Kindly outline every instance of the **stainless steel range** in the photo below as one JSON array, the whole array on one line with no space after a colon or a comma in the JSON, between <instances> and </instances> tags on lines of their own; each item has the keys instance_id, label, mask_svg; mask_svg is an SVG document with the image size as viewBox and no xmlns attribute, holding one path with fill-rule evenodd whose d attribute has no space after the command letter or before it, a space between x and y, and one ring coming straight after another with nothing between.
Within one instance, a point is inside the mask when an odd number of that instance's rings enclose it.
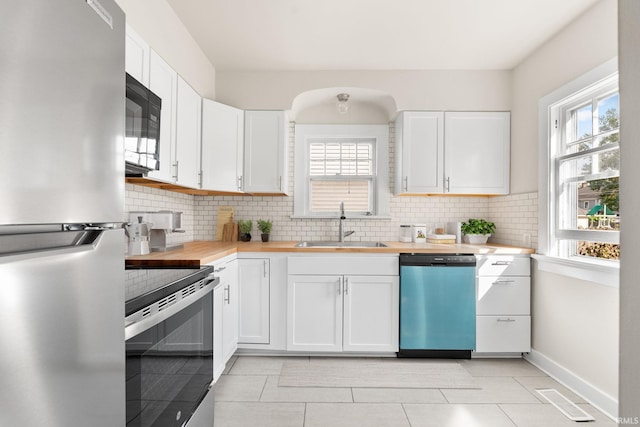
<instances>
[{"instance_id":1,"label":"stainless steel range","mask_svg":"<svg viewBox=\"0 0 640 427\"><path fill-rule=\"evenodd\" d=\"M126 425L138 427L167 426L210 427L213 422L213 288L220 280L213 275L213 266L191 269L130 269L126 271L127 289L136 288L138 294L125 303L126 372Z\"/></svg>"}]
</instances>

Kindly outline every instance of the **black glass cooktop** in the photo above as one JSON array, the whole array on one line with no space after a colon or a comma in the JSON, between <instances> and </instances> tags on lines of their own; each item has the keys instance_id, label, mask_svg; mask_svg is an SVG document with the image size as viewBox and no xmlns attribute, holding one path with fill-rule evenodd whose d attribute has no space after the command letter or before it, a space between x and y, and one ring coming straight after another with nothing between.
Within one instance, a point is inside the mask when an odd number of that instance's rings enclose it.
<instances>
[{"instance_id":1,"label":"black glass cooktop","mask_svg":"<svg viewBox=\"0 0 640 427\"><path fill-rule=\"evenodd\" d=\"M125 285L128 290L130 295L125 305L125 315L128 315L185 287L204 278L213 272L213 266L204 266L197 268L180 268L176 269L160 268L156 269L142 268L127 268L125 271Z\"/></svg>"}]
</instances>

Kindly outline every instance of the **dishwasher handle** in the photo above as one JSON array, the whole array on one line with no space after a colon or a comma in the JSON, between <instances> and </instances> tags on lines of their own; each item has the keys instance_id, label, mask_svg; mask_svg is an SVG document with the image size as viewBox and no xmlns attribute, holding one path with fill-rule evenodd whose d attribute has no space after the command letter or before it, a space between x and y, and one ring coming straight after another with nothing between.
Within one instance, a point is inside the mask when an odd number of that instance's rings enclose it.
<instances>
[{"instance_id":1,"label":"dishwasher handle","mask_svg":"<svg viewBox=\"0 0 640 427\"><path fill-rule=\"evenodd\" d=\"M476 257L472 254L431 254L409 253L400 253L400 266L448 267L461 267L476 266Z\"/></svg>"}]
</instances>

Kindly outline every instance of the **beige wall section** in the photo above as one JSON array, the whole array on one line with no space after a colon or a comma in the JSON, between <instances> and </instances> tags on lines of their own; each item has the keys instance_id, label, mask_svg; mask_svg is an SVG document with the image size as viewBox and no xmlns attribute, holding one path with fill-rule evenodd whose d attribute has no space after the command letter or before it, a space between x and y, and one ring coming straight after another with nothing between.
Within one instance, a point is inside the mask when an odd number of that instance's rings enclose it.
<instances>
[{"instance_id":1,"label":"beige wall section","mask_svg":"<svg viewBox=\"0 0 640 427\"><path fill-rule=\"evenodd\" d=\"M533 348L555 362L607 394L615 398L618 394L618 343L619 295L618 288L608 287L537 270L535 270L532 291L532 317L533 321L532 334Z\"/></svg>"},{"instance_id":2,"label":"beige wall section","mask_svg":"<svg viewBox=\"0 0 640 427\"><path fill-rule=\"evenodd\" d=\"M181 76L203 97L215 99L215 69L175 13L165 0L115 0L126 14L127 23ZM154 18L149 19L150 13Z\"/></svg>"},{"instance_id":3,"label":"beige wall section","mask_svg":"<svg viewBox=\"0 0 640 427\"><path fill-rule=\"evenodd\" d=\"M216 75L217 100L243 109L290 109L295 97L304 92L316 89L346 86L379 90L393 97L399 110L511 110L511 71L438 71L246 71L218 71Z\"/></svg>"},{"instance_id":4,"label":"beige wall section","mask_svg":"<svg viewBox=\"0 0 640 427\"><path fill-rule=\"evenodd\" d=\"M602 0L590 9L541 47L513 70L513 92L511 123L512 134L511 143L511 192L515 194L538 190L538 163L532 159L538 159L538 100L565 84L617 55L617 7L616 0Z\"/></svg>"},{"instance_id":5,"label":"beige wall section","mask_svg":"<svg viewBox=\"0 0 640 427\"><path fill-rule=\"evenodd\" d=\"M640 42L640 3L636 0L621 0L619 4L620 10L620 49L619 53L620 63L621 115L621 141L630 141L630 144L624 143L620 147L621 160L620 197L624 201L621 205L623 217L636 219L640 217L640 199L638 195L638 183L640 179L640 170L638 166L640 159L640 123L637 119L640 115L640 77L640 55L638 49ZM620 284L620 399L620 416L638 420L640 416L640 371L639 367L640 341L640 288L639 284L640 268L638 261L640 254L639 226L637 220L623 222L621 239L622 253Z\"/></svg>"}]
</instances>

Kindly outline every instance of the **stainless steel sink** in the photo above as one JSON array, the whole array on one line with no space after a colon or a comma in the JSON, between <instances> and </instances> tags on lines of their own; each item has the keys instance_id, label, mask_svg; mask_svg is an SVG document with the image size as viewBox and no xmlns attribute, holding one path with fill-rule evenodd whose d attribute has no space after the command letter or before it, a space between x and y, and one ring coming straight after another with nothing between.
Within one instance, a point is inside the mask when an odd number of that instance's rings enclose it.
<instances>
[{"instance_id":1,"label":"stainless steel sink","mask_svg":"<svg viewBox=\"0 0 640 427\"><path fill-rule=\"evenodd\" d=\"M307 247L309 248L314 247L340 247L363 248L388 247L385 243L373 241L360 241L362 242L354 241L343 242L333 241L302 241L297 244L296 247L304 248Z\"/></svg>"}]
</instances>

